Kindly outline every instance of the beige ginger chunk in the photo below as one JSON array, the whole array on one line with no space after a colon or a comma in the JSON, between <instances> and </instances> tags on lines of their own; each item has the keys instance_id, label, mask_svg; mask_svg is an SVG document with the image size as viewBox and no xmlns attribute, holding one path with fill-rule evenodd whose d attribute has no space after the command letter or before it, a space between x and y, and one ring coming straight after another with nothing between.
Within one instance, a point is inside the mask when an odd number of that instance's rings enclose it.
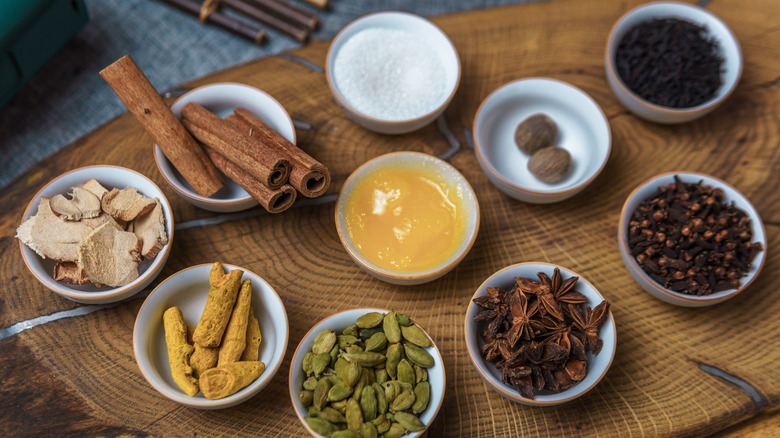
<instances>
[{"instance_id":1,"label":"beige ginger chunk","mask_svg":"<svg viewBox=\"0 0 780 438\"><path fill-rule=\"evenodd\" d=\"M156 200L147 197L139 193L136 189L127 187L121 190L115 188L104 194L101 201L103 210L118 221L126 223L132 221L137 217L153 209L156 204Z\"/></svg>"},{"instance_id":2,"label":"beige ginger chunk","mask_svg":"<svg viewBox=\"0 0 780 438\"><path fill-rule=\"evenodd\" d=\"M140 216L132 223L132 228L128 231L132 231L142 242L141 254L147 259L153 259L168 242L168 236L165 226L165 219L161 205L158 200L155 200L155 205L153 209L147 213Z\"/></svg>"},{"instance_id":3,"label":"beige ginger chunk","mask_svg":"<svg viewBox=\"0 0 780 438\"><path fill-rule=\"evenodd\" d=\"M96 180L94 178L89 180L82 184L82 188L87 190L94 194L98 199L102 200L103 195L109 191L104 187Z\"/></svg>"},{"instance_id":4,"label":"beige ginger chunk","mask_svg":"<svg viewBox=\"0 0 780 438\"><path fill-rule=\"evenodd\" d=\"M77 247L80 241L94 229L81 221L66 221L56 216L50 206L50 198L41 197L37 213L19 226L16 231L16 237L44 259L51 259L61 262L75 262L78 258Z\"/></svg>"},{"instance_id":5,"label":"beige ginger chunk","mask_svg":"<svg viewBox=\"0 0 780 438\"><path fill-rule=\"evenodd\" d=\"M141 243L135 234L117 229L108 222L95 229L79 243L77 248L78 256L78 265L87 275L92 282L114 287L124 286L139 277L138 264L141 260L140 252Z\"/></svg>"},{"instance_id":6,"label":"beige ginger chunk","mask_svg":"<svg viewBox=\"0 0 780 438\"><path fill-rule=\"evenodd\" d=\"M98 216L101 212L101 202L99 198L90 191L80 187L71 187L70 199L61 194L54 195L50 201L50 207L55 214L67 220L76 221L86 218L92 218Z\"/></svg>"}]
</instances>

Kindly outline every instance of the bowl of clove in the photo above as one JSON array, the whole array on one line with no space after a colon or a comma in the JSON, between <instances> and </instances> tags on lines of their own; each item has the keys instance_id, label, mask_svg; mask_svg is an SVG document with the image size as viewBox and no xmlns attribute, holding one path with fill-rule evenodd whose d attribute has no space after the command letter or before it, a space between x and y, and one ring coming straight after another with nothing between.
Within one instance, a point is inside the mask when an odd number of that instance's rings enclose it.
<instances>
[{"instance_id":1,"label":"bowl of clove","mask_svg":"<svg viewBox=\"0 0 780 438\"><path fill-rule=\"evenodd\" d=\"M720 303L741 293L754 281L764 264L766 239L763 223L756 210L746 197L725 182L708 175L694 172L671 172L655 176L639 185L629 196L623 206L618 231L618 243L623 261L634 279L643 289L655 297L671 304L689 307L700 307Z\"/></svg>"},{"instance_id":2,"label":"bowl of clove","mask_svg":"<svg viewBox=\"0 0 780 438\"><path fill-rule=\"evenodd\" d=\"M289 375L289 389L295 413L311 436L394 436L417 437L423 435L435 418L442 405L446 383L444 365L440 352L428 334L407 315L390 310L374 308L353 308L336 313L315 324L303 338L293 354Z\"/></svg>"},{"instance_id":3,"label":"bowl of clove","mask_svg":"<svg viewBox=\"0 0 780 438\"><path fill-rule=\"evenodd\" d=\"M741 50L738 41L727 25L714 14L699 6L681 2L652 2L637 7L626 13L614 25L607 40L604 62L608 82L617 99L638 117L658 123L671 124L687 122L706 115L723 103L734 90L741 77L743 66Z\"/></svg>"},{"instance_id":4,"label":"bowl of clove","mask_svg":"<svg viewBox=\"0 0 780 438\"><path fill-rule=\"evenodd\" d=\"M531 406L547 406L561 404L582 396L596 386L605 375L614 358L616 347L616 327L609 304L594 286L574 272L548 263L531 262L511 265L493 274L480 285L468 306L465 323L465 335L468 354L475 368L488 385L510 400Z\"/></svg>"}]
</instances>

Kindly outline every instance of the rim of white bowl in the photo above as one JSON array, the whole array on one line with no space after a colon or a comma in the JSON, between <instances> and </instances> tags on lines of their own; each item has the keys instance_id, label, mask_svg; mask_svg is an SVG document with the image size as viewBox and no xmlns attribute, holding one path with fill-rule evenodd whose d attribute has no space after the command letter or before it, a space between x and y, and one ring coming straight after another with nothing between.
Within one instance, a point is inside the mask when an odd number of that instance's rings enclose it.
<instances>
[{"instance_id":1,"label":"rim of white bowl","mask_svg":"<svg viewBox=\"0 0 780 438\"><path fill-rule=\"evenodd\" d=\"M718 105L727 99L735 90L741 78L744 66L741 48L738 40L726 23L713 13L695 4L671 1L658 1L640 5L628 11L615 22L610 30L605 49L606 74L612 78L614 83L629 97L647 107L657 111L675 115L697 113L711 108ZM649 101L627 87L615 68L613 57L610 52L610 47L618 37L615 33L618 26L631 15L640 10L667 7L671 7L692 11L707 17L715 23L723 27L724 33L734 45L736 49L738 70L733 83L729 84L722 96L715 96L709 100L694 107L678 108L663 106ZM681 17L672 12L663 13L659 12L654 18L676 18L684 20L696 21L697 25L708 24L701 21L686 17ZM613 44L619 44L618 40Z\"/></svg>"},{"instance_id":2,"label":"rim of white bowl","mask_svg":"<svg viewBox=\"0 0 780 438\"><path fill-rule=\"evenodd\" d=\"M332 94L339 104L365 119L377 123L394 126L398 126L420 121L431 115L441 111L449 105L454 97L459 87L462 75L462 68L458 53L449 37L443 30L430 20L424 17L409 12L397 10L387 10L369 13L354 19L341 28L332 40L326 56L325 69L326 81ZM414 19L425 23L430 26L441 35L448 44L452 51L456 62L457 70L454 86L443 103L430 112L414 118L402 120L386 120L373 117L359 111L350 104L341 95L336 86L329 69L330 61L333 55L333 42L337 41L352 26L359 22L378 15L399 15Z\"/></svg>"},{"instance_id":3,"label":"rim of white bowl","mask_svg":"<svg viewBox=\"0 0 780 438\"><path fill-rule=\"evenodd\" d=\"M521 395L506 384L496 385L493 379L489 377L485 369L489 364L481 357L475 357L472 353L472 345L477 352L480 348L470 342L469 323L476 327L476 322L470 320L469 314L472 306L478 306L473 301L482 289L487 287L488 283L500 273L522 266L529 266L538 265L553 269L558 268L566 271L574 276L579 277L578 283L583 282L589 286L602 300L606 300L599 290L577 272L559 265L543 262L522 262L507 266L493 273L484 281L480 285L472 296L467 307L464 328L464 333L467 346L466 350L473 365L484 381L495 390L510 399L517 400L530 405L549 406L562 404L583 396L598 385L608 372L614 360L617 348L617 327L611 307L609 311L609 317L604 323L611 322L614 333L614 343L610 343L611 354L603 372L591 385L583 389L578 388L578 384L558 394L577 388L576 393L569 397L553 400L547 400L529 399ZM602 349L600 353L606 351Z\"/></svg>"},{"instance_id":4,"label":"rim of white bowl","mask_svg":"<svg viewBox=\"0 0 780 438\"><path fill-rule=\"evenodd\" d=\"M491 92L480 104L473 119L472 126L472 135L474 142L474 149L476 152L478 160L483 163L488 172L500 181L513 189L530 194L545 196L561 195L580 190L594 181L601 173L609 160L611 154L612 142L612 138L608 120L602 109L592 97L581 89L567 82L556 79L544 77L530 77L511 81L500 86ZM554 83L570 88L575 92L581 95L594 106L600 116L606 130L607 140L607 148L605 157L601 164L592 175L578 184L561 190L549 191L541 191L525 188L514 183L505 178L501 173L496 170L491 161L486 158L482 152L483 146L482 147L476 135L477 129L477 121L484 106L493 96L504 88L526 81L542 81Z\"/></svg>"},{"instance_id":5,"label":"rim of white bowl","mask_svg":"<svg viewBox=\"0 0 780 438\"><path fill-rule=\"evenodd\" d=\"M738 190L721 179L700 172L688 171L678 171L676 172L667 172L650 177L635 187L626 199L621 209L620 220L618 227L618 242L622 251L626 252L636 273L640 276L657 291L668 296L685 301L711 303L723 301L744 291L757 278L765 263L766 243L766 231L760 216L751 202ZM740 208L751 218L754 234L757 226L764 239L761 243L763 254L754 274L746 277L747 281L736 289L729 289L708 295L699 296L678 292L665 288L660 285L646 273L631 255L626 239L627 231L624 224L626 216L634 213L626 211L628 204L636 195L638 191L652 184L658 186L659 179L675 175L714 180L718 185L726 187L733 191L747 205L747 209ZM705 181L704 184L713 185Z\"/></svg>"},{"instance_id":6,"label":"rim of white bowl","mask_svg":"<svg viewBox=\"0 0 780 438\"><path fill-rule=\"evenodd\" d=\"M290 367L288 375L288 385L291 401L296 415L306 430L314 437L321 437L322 435L313 431L306 421L304 415L298 410L296 388L293 388L294 373L303 372L294 366L297 356L301 351L302 345L304 340L311 336L313 332L331 319L341 314L349 312L362 311L370 312L374 311L388 313L390 309L379 308L375 307L354 307L335 312L321 319L312 326L301 339L296 347L290 362ZM426 429L419 432L408 432L404 437L416 438L426 432L435 420L442 407L446 390L446 370L444 366L443 356L436 343L426 330L418 324L417 325L426 335L431 341L432 347L437 353L441 360L442 380L442 389L441 400L433 413L431 423L425 424Z\"/></svg>"},{"instance_id":7,"label":"rim of white bowl","mask_svg":"<svg viewBox=\"0 0 780 438\"><path fill-rule=\"evenodd\" d=\"M384 154L371 159L363 163L350 174L345 181L336 203L335 212L336 229L341 243L358 265L376 274L398 280L415 280L423 278L440 276L452 269L463 260L470 251L476 240L480 226L481 214L476 192L462 173L450 163L435 156L421 152L411 151L397 151ZM422 271L406 273L399 273L382 268L370 262L358 251L354 247L352 240L347 237L346 231L341 228L340 205L343 200L343 190L357 173L368 166L375 165L376 160L385 159L393 156L409 154L419 156L450 168L462 181L474 200L474 212L469 214L476 214L474 228L467 231L467 235L470 234L467 245L461 252L456 252L457 258L444 260L446 264Z\"/></svg>"},{"instance_id":8,"label":"rim of white bowl","mask_svg":"<svg viewBox=\"0 0 780 438\"><path fill-rule=\"evenodd\" d=\"M171 206L160 187L144 175L134 170L120 166L112 165L92 165L75 168L52 179L39 189L28 203L23 214L22 221L31 216L30 212L34 201L40 202L41 193L53 183L61 178L78 171L95 168L112 168L130 172L144 179L158 190L161 197L159 202L163 203L170 218L170 230L168 230L168 242L156 256L147 269L137 278L126 285L116 288L111 288L104 291L79 291L69 288L64 284L55 282L58 286L54 292L60 294L77 301L84 300L104 299L123 294L140 283L147 280L151 276L160 274L155 272L163 260L167 260L167 256L170 251L174 235L174 219ZM46 288L50 290L50 284L36 273L30 265L25 250L25 246L20 239L19 244L22 259L29 272Z\"/></svg>"},{"instance_id":9,"label":"rim of white bowl","mask_svg":"<svg viewBox=\"0 0 780 438\"><path fill-rule=\"evenodd\" d=\"M171 188L183 197L196 202L218 206L228 206L248 202L252 200L252 196L248 194L240 198L225 200L216 199L200 195L195 192L188 189L177 179L163 171L159 160L163 159L167 161L172 170L176 168L164 154L158 144L153 139L153 155L158 171ZM229 87L241 88L262 94L272 100L282 111L286 117L292 129L293 138L291 142L297 145L297 134L291 116L280 102L268 93L255 87L245 84L230 82L216 82L191 89L177 98L171 105L172 106L182 99L191 94L209 88L231 86Z\"/></svg>"},{"instance_id":10,"label":"rim of white bowl","mask_svg":"<svg viewBox=\"0 0 780 438\"><path fill-rule=\"evenodd\" d=\"M282 315L284 319L284 341L280 346L281 353L277 362L272 369L266 369L256 381L232 395L221 399L211 400L204 397L187 396L183 393L172 393L159 387L138 362L141 356L138 350L140 346L135 342L138 320L137 316L134 323L133 332L133 345L134 357L142 374L149 385L160 394L173 401L186 406L200 408L209 408L218 407L223 404L228 404L228 407L241 403L246 400L235 401L247 395L245 391L254 384L258 385L249 392L259 393L272 379L278 371L284 361L289 338L289 322L284 304L274 287L256 273L243 267L231 264L224 263L221 265L234 269L238 269L255 276L264 282L273 293L283 310ZM152 295L167 282L187 271L206 266L212 266L212 263L203 263L182 269L171 275L157 285L153 291L149 294L140 307L137 315L141 313ZM203 280L208 283L208 274ZM274 331L277 336L279 331Z\"/></svg>"}]
</instances>

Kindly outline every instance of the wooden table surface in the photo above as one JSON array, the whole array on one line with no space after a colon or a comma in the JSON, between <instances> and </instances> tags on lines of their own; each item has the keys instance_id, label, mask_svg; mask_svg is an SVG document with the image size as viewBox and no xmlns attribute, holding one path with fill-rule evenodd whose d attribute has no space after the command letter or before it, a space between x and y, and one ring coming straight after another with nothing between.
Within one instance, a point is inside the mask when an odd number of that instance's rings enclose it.
<instances>
[{"instance_id":1,"label":"wooden table surface","mask_svg":"<svg viewBox=\"0 0 780 438\"><path fill-rule=\"evenodd\" d=\"M679 126L662 126L639 120L619 104L606 85L602 56L610 27L623 13L642 2L634 0L565 0L464 13L434 19L450 36L461 57L464 76L443 122L405 136L384 136L368 132L348 120L329 95L324 74L301 60L323 67L329 43L320 41L284 56L266 58L186 84L192 86L221 81L241 82L263 89L278 99L294 118L311 126L298 131L299 145L332 169L333 183L327 196L316 202L302 202L283 214L216 215L190 206L165 185L153 162L150 138L130 114L124 114L42 162L3 190L0 228L0 435L56 436L212 436L217 435L306 436L288 398L287 377L293 349L315 321L347 307L378 306L405 311L430 332L443 354L448 379L444 404L430 431L432 436L651 436L720 434L734 436L779 434L780 295L773 281L780 271L776 249L780 242L780 3L775 0L713 0L706 7L726 21L740 41L745 61L743 78L728 102L705 118ZM132 355L132 328L147 291L125 302L104 306L80 305L49 292L25 269L14 234L27 203L43 184L65 171L89 164L116 164L140 171L162 186L174 208L176 230L171 257L153 286L184 267L217 261L244 266L260 274L280 293L289 317L289 342L283 366L262 393L242 405L219 411L192 410L161 397L143 378ZM618 352L606 377L587 395L560 407L532 408L507 401L483 382L467 357L463 329L465 310L474 291L485 278L505 266L522 261L545 261L580 272L611 301L618 332ZM647 295L631 278L617 251L616 230L621 206L632 188L657 173L678 170L702 171L727 181L752 200L767 228L767 261L760 276L747 292L724 304L698 309L675 307ZM482 211L480 233L472 250L456 269L436 282L414 287L394 286L372 278L351 261L338 239L333 218L335 196L352 169L374 156L397 150L414 150L440 155L457 148L448 160L465 175L477 192ZM570 200L549 206L521 203L500 193L481 171L470 143L472 120L480 102L495 88L512 80L540 76L564 80L590 93L608 116L613 137L612 153L603 172L589 188ZM442 132L455 134L453 144ZM199 218L215 219L203 226Z\"/></svg>"}]
</instances>

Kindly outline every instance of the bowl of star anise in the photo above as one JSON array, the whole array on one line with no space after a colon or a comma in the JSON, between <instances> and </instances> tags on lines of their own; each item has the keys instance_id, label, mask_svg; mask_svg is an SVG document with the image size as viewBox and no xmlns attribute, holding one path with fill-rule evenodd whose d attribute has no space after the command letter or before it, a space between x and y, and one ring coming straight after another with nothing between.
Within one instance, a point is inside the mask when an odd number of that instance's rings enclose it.
<instances>
[{"instance_id":1,"label":"bowl of star anise","mask_svg":"<svg viewBox=\"0 0 780 438\"><path fill-rule=\"evenodd\" d=\"M512 265L496 272L480 285L469 304L465 325L465 334L469 357L482 378L500 394L516 402L538 406L561 404L582 396L597 385L609 368L616 352L616 328L609 304L594 286L572 271L547 263L533 262Z\"/></svg>"}]
</instances>

